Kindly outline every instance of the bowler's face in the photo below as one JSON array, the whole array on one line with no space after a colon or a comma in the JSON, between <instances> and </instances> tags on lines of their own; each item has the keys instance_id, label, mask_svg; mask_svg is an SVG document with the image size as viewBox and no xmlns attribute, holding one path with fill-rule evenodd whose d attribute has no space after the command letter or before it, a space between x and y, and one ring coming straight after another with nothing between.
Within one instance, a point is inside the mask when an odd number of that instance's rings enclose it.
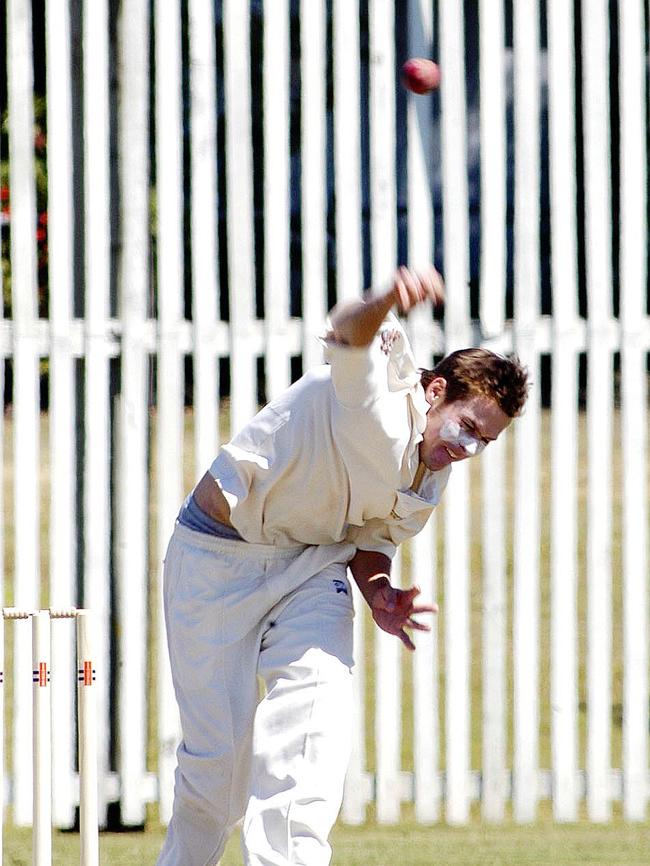
<instances>
[{"instance_id":1,"label":"bowler's face","mask_svg":"<svg viewBox=\"0 0 650 866\"><path fill-rule=\"evenodd\" d=\"M427 422L420 447L420 459L430 470L437 471L452 463L462 460L480 453L486 445L495 440L512 421L492 398L481 395L472 397L468 399L447 403L444 398L444 387L438 389L432 388L433 383L445 380L435 380L427 389L427 399L431 403L427 415Z\"/></svg>"}]
</instances>

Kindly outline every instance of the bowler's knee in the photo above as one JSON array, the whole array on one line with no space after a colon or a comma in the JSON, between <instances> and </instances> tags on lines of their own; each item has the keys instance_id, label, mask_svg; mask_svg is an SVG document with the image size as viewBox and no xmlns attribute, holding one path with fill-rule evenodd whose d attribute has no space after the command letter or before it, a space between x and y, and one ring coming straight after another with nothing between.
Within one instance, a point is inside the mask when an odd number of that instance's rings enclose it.
<instances>
[{"instance_id":1,"label":"bowler's knee","mask_svg":"<svg viewBox=\"0 0 650 866\"><path fill-rule=\"evenodd\" d=\"M184 819L205 830L212 829L218 831L234 825L243 815L246 800L245 791L241 790L234 784L232 763L230 758L219 754L201 755L192 754L182 744L178 752L178 767L176 773L175 796L175 812L182 814Z\"/></svg>"}]
</instances>

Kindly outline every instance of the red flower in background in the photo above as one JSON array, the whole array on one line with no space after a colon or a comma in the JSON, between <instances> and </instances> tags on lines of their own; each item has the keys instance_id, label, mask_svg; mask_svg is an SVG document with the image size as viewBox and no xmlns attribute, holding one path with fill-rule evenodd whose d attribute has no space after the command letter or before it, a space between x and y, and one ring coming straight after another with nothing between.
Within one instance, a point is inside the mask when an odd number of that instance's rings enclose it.
<instances>
[{"instance_id":1,"label":"red flower in background","mask_svg":"<svg viewBox=\"0 0 650 866\"><path fill-rule=\"evenodd\" d=\"M9 223L10 210L9 201L10 195L8 186L2 186L0 189L0 225L8 225Z\"/></svg>"},{"instance_id":2,"label":"red flower in background","mask_svg":"<svg viewBox=\"0 0 650 866\"><path fill-rule=\"evenodd\" d=\"M46 241L47 237L47 230L48 216L47 211L42 211L38 216L38 222L36 232L36 236L37 242L41 245Z\"/></svg>"},{"instance_id":3,"label":"red flower in background","mask_svg":"<svg viewBox=\"0 0 650 866\"><path fill-rule=\"evenodd\" d=\"M47 240L47 231L48 215L47 211L42 211L38 216L38 222L36 232L36 237L38 249L39 284L42 292L46 292L47 278L48 251Z\"/></svg>"}]
</instances>

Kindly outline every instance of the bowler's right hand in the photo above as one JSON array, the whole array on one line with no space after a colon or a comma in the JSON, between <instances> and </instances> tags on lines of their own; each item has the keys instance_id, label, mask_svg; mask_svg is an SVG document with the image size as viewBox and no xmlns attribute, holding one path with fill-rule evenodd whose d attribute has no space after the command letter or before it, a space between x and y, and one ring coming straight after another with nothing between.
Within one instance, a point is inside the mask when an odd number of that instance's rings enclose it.
<instances>
[{"instance_id":1,"label":"bowler's right hand","mask_svg":"<svg viewBox=\"0 0 650 866\"><path fill-rule=\"evenodd\" d=\"M392 285L388 292L401 313L406 313L416 306L429 300L436 306L441 306L444 302L444 285L441 274L431 265L421 272L405 266L400 266L394 275Z\"/></svg>"}]
</instances>

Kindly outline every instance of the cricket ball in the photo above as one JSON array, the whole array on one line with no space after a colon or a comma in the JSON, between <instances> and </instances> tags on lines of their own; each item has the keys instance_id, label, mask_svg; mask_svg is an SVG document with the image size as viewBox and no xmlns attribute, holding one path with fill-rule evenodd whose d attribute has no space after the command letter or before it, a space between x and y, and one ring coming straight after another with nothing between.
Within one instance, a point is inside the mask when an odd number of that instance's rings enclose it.
<instances>
[{"instance_id":1,"label":"cricket ball","mask_svg":"<svg viewBox=\"0 0 650 866\"><path fill-rule=\"evenodd\" d=\"M433 61L423 58L411 58L404 63L401 68L401 79L403 84L406 89L416 94L425 94L434 90L439 86L440 80L440 71L438 65Z\"/></svg>"}]
</instances>

